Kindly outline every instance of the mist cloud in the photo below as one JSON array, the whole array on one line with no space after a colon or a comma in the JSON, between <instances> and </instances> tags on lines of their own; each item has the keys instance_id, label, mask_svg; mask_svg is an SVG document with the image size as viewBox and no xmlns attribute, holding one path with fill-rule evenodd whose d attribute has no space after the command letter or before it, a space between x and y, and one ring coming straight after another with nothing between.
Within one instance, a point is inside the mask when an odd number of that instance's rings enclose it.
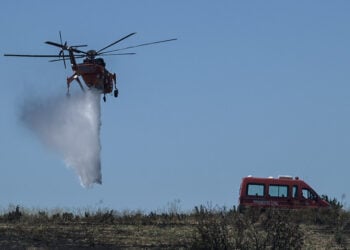
<instances>
[{"instance_id":1,"label":"mist cloud","mask_svg":"<svg viewBox=\"0 0 350 250\"><path fill-rule=\"evenodd\" d=\"M74 170L78 174L82 187L89 187L96 183L102 184L100 150L101 152L100 135L101 120L100 107L100 93L92 91L88 91L85 93L76 94L68 98L65 96L54 96L43 98L27 98L21 107L21 119L24 125L28 128L43 142L45 146L58 153L62 156L66 165Z\"/></svg>"}]
</instances>

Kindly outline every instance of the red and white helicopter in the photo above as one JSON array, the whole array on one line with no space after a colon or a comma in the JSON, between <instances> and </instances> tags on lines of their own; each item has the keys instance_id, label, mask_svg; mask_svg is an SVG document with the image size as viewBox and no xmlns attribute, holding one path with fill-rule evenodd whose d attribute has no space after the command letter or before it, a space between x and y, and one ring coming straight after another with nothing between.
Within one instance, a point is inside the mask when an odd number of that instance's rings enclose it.
<instances>
[{"instance_id":1,"label":"red and white helicopter","mask_svg":"<svg viewBox=\"0 0 350 250\"><path fill-rule=\"evenodd\" d=\"M82 45L68 46L66 41L63 45L61 33L59 31L60 43L48 41L44 43L60 48L60 51L58 55L47 55L25 54L4 54L4 56L19 57L34 57L55 58L49 61L51 62L63 61L63 62L66 69L66 60L70 60L71 66L73 71L73 75L67 78L67 88L68 86L67 94L69 95L70 84L75 80L77 81L83 92L85 90L79 77L81 76L85 84L89 89L93 88L99 90L104 95L102 100L106 101L106 94L110 93L114 90L114 96L118 98L118 90L116 86L116 73L111 73L106 69L106 65L102 57L104 56L125 55L133 55L136 53L121 53L117 51L120 51L138 47L167 42L177 40L176 38L147 43L111 50L107 50L107 49L136 34L135 32L127 35L98 50L92 50L84 51L79 48L83 47L87 47L87 45ZM82 63L77 63L76 59L84 58ZM63 54L67 50L68 55Z\"/></svg>"}]
</instances>

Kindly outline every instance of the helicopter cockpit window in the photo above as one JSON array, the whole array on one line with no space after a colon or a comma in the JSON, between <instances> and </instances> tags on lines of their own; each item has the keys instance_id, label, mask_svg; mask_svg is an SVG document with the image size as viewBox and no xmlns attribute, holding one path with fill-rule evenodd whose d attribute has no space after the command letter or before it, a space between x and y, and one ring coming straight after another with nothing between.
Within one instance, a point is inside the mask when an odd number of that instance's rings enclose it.
<instances>
[{"instance_id":1,"label":"helicopter cockpit window","mask_svg":"<svg viewBox=\"0 0 350 250\"><path fill-rule=\"evenodd\" d=\"M100 65L104 67L105 67L105 63L103 59L104 58L98 58L96 59L95 60L96 64Z\"/></svg>"},{"instance_id":2,"label":"helicopter cockpit window","mask_svg":"<svg viewBox=\"0 0 350 250\"><path fill-rule=\"evenodd\" d=\"M87 63L92 64L93 62L94 61L88 58L85 58L83 61L83 63Z\"/></svg>"}]
</instances>

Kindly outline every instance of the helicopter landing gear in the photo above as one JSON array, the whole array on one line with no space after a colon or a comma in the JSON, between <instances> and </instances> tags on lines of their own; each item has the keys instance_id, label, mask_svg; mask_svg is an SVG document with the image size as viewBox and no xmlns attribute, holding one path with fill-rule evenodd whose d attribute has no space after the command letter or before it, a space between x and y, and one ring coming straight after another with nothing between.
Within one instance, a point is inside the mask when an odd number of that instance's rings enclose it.
<instances>
[{"instance_id":1,"label":"helicopter landing gear","mask_svg":"<svg viewBox=\"0 0 350 250\"><path fill-rule=\"evenodd\" d=\"M119 92L116 85L116 75L114 72L113 76L114 84L114 90L115 88L114 93L114 97L117 98L119 93Z\"/></svg>"}]
</instances>

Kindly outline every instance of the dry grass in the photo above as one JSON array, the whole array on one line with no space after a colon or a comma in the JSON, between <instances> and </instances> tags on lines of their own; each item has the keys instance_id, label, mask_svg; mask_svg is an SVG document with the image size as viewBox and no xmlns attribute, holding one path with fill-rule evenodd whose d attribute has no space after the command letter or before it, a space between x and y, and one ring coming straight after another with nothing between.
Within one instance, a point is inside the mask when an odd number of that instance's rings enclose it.
<instances>
[{"instance_id":1,"label":"dry grass","mask_svg":"<svg viewBox=\"0 0 350 250\"><path fill-rule=\"evenodd\" d=\"M111 210L84 213L79 215L69 212L54 212L38 211L34 213L29 213L19 207L0 215L0 249L22 248L27 249L46 249L59 248L70 249L75 248L123 249L128 248L137 249L141 248L154 249L164 248L171 249L203 248L208 250L213 242L203 240L210 236L212 241L221 237L223 246L236 246L240 242L238 249L247 249L254 245L253 241L261 244L262 248L273 249L272 244L274 235L291 240L287 237L298 237L293 240L302 244L295 245L294 249L350 249L350 213L342 210L321 212L315 210L311 211L304 211L280 212L276 210L269 212L259 213L252 211L244 214L240 214L234 210L204 208L195 210L191 213L182 214L177 211L175 212L158 214L154 213L144 214L137 212L125 212L121 213Z\"/></svg>"}]
</instances>

